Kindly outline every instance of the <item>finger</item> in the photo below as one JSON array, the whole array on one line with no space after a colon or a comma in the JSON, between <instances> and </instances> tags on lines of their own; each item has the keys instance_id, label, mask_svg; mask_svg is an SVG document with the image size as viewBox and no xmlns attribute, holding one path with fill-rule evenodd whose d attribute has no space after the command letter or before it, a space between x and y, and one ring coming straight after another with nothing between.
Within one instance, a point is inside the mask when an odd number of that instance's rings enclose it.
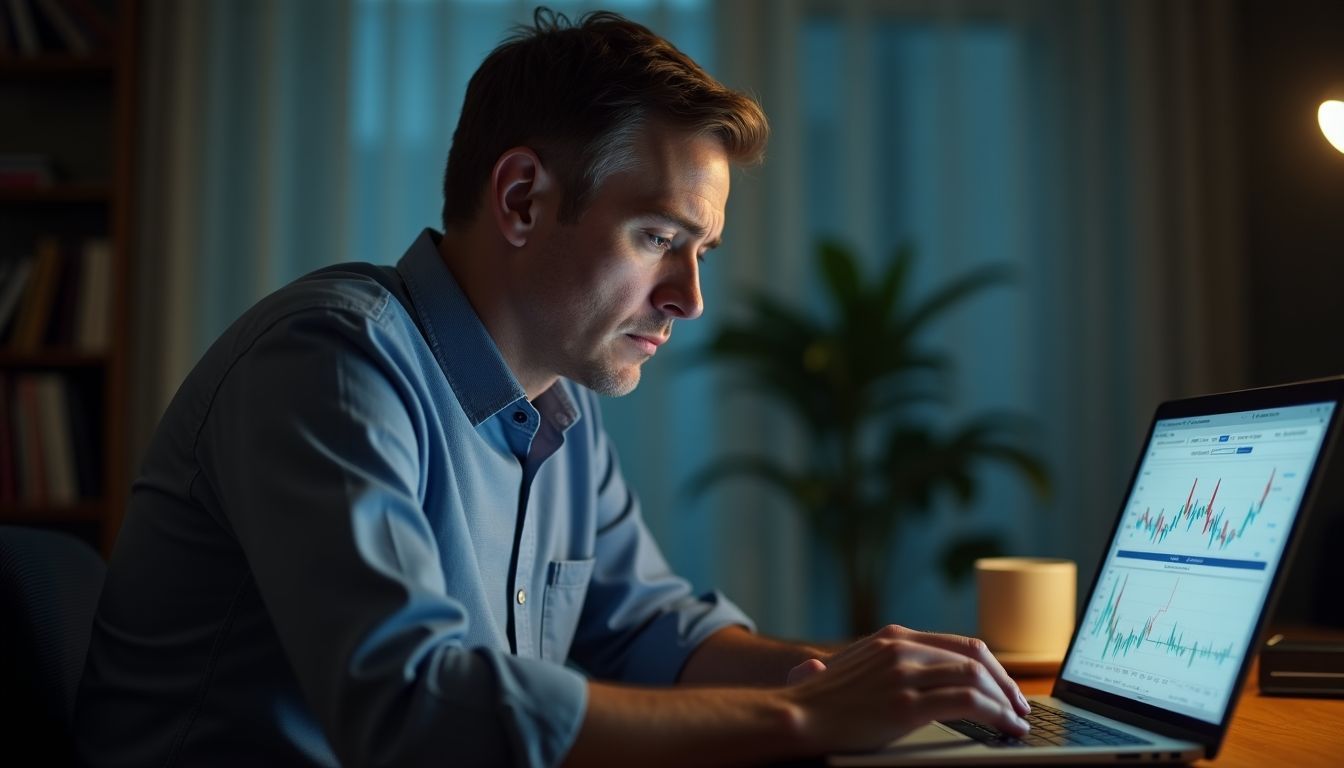
<instances>
[{"instance_id":1,"label":"finger","mask_svg":"<svg viewBox=\"0 0 1344 768\"><path fill-rule=\"evenodd\" d=\"M1007 710L1018 710L1017 705L979 661L959 653L912 639L923 634L907 632L901 639L891 639L885 636L876 638L840 661L832 659L830 665L835 683L848 683L878 674L885 678L893 689L916 689L949 686L975 688ZM925 668L938 671L924 672Z\"/></svg>"},{"instance_id":2,"label":"finger","mask_svg":"<svg viewBox=\"0 0 1344 768\"><path fill-rule=\"evenodd\" d=\"M1012 735L1021 736L1029 732L1030 727L1012 708L990 698L976 688L940 688L920 693L915 700L917 711L933 720L967 719L986 724Z\"/></svg>"},{"instance_id":3,"label":"finger","mask_svg":"<svg viewBox=\"0 0 1344 768\"><path fill-rule=\"evenodd\" d=\"M929 645L969 657L983 665L1019 714L1024 715L1030 713L1030 705L1018 686L981 640L960 635L909 631L907 636Z\"/></svg>"},{"instance_id":4,"label":"finger","mask_svg":"<svg viewBox=\"0 0 1344 768\"><path fill-rule=\"evenodd\" d=\"M787 684L792 685L803 682L826 670L826 665L818 659L813 658L805 661L791 669L787 676Z\"/></svg>"},{"instance_id":5,"label":"finger","mask_svg":"<svg viewBox=\"0 0 1344 768\"><path fill-rule=\"evenodd\" d=\"M941 688L974 688L1000 706L1017 712L1015 707L982 664L972 659L960 657L959 661L933 665L913 666L905 670L899 682L900 686L922 691L929 691Z\"/></svg>"},{"instance_id":6,"label":"finger","mask_svg":"<svg viewBox=\"0 0 1344 768\"><path fill-rule=\"evenodd\" d=\"M851 643L840 650L828 656L826 660L827 664L831 666L869 650L887 640L897 638L891 631L894 627L887 627L870 635L861 638ZM896 629L905 629L897 627Z\"/></svg>"},{"instance_id":7,"label":"finger","mask_svg":"<svg viewBox=\"0 0 1344 768\"><path fill-rule=\"evenodd\" d=\"M868 669L873 664L907 668L926 666L949 665L976 662L965 655L913 639L890 639L883 637L854 648L841 655L831 657L827 663L829 669L836 670L854 668Z\"/></svg>"},{"instance_id":8,"label":"finger","mask_svg":"<svg viewBox=\"0 0 1344 768\"><path fill-rule=\"evenodd\" d=\"M880 633L852 650L845 658L833 657L829 664L837 683L870 676L876 672L883 675L895 673L890 683L896 688L911 688L906 677L924 667L943 667L949 670L959 670L960 677L946 679L945 685L969 686L978 688L983 694L1010 710L1021 710L1011 693L1004 690L986 667L977 660L964 654L920 641L933 635L899 629L899 633Z\"/></svg>"},{"instance_id":9,"label":"finger","mask_svg":"<svg viewBox=\"0 0 1344 768\"><path fill-rule=\"evenodd\" d=\"M902 639L909 635L920 634L901 625L887 625L871 634L863 637L853 642L841 650L828 656L826 660L828 664L833 666L837 662L862 654L876 647L880 647L893 641Z\"/></svg>"}]
</instances>

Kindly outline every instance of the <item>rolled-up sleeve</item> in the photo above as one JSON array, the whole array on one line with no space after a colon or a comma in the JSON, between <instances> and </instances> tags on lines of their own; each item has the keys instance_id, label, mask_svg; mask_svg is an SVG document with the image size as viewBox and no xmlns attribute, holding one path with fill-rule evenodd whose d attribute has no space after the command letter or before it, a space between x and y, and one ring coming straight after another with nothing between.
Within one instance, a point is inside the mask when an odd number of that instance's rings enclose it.
<instances>
[{"instance_id":1,"label":"rolled-up sleeve","mask_svg":"<svg viewBox=\"0 0 1344 768\"><path fill-rule=\"evenodd\" d=\"M467 647L463 641L473 616L446 589L439 547L421 504L426 413L400 363L397 335L384 332L387 312L347 312L327 307L296 311L258 334L221 381L195 450L202 469L198 479L220 503L222 523L233 530L302 691L340 762L351 765L504 764L553 765L561 760L576 736L586 707L587 683L575 670L493 648ZM618 523L612 530L637 574L652 574L637 532ZM602 580L618 579L625 566L615 566Z\"/></svg>"},{"instance_id":2,"label":"rolled-up sleeve","mask_svg":"<svg viewBox=\"0 0 1344 768\"><path fill-rule=\"evenodd\" d=\"M691 652L710 635L726 626L739 625L754 631L754 623L718 590L695 595L689 583L672 571L643 520L638 499L623 478L615 451L601 426L594 394L586 391L580 395L587 400L585 418L593 418L589 427L594 445L597 503L596 562L571 654L573 659L594 676L638 684L667 685L674 683Z\"/></svg>"}]
</instances>

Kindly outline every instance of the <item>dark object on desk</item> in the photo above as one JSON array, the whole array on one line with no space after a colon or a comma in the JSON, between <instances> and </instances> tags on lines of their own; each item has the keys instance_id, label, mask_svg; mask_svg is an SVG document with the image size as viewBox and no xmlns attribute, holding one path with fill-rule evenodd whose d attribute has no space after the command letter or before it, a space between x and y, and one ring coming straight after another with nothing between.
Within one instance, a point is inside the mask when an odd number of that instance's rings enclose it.
<instances>
[{"instance_id":1,"label":"dark object on desk","mask_svg":"<svg viewBox=\"0 0 1344 768\"><path fill-rule=\"evenodd\" d=\"M41 763L48 765L70 764L71 756L59 752L71 744L70 733L75 695L83 668L95 612L106 568L102 558L86 543L65 533L14 526L0 526L0 693L0 735L4 736L6 754L42 755Z\"/></svg>"},{"instance_id":2,"label":"dark object on desk","mask_svg":"<svg viewBox=\"0 0 1344 768\"><path fill-rule=\"evenodd\" d=\"M1259 667L1259 687L1262 695L1344 697L1344 640L1298 639L1278 633L1269 639L1261 652Z\"/></svg>"}]
</instances>

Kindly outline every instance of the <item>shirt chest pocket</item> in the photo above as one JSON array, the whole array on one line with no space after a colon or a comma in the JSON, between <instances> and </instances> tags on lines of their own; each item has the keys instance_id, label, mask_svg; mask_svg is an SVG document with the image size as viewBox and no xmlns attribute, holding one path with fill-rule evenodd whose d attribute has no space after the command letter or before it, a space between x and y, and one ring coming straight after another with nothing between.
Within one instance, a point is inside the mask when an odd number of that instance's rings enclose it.
<instances>
[{"instance_id":1,"label":"shirt chest pocket","mask_svg":"<svg viewBox=\"0 0 1344 768\"><path fill-rule=\"evenodd\" d=\"M542 607L541 636L540 652L543 659L562 663L566 660L577 626L594 566L595 559L553 561L549 563Z\"/></svg>"}]
</instances>

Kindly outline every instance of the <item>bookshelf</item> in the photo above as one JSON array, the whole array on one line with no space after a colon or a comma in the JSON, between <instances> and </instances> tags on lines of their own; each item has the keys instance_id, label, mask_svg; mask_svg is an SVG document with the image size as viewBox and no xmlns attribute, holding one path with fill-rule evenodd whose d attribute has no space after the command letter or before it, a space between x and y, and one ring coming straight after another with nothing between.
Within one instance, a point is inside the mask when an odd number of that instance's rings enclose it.
<instances>
[{"instance_id":1,"label":"bookshelf","mask_svg":"<svg viewBox=\"0 0 1344 768\"><path fill-rule=\"evenodd\" d=\"M121 521L128 489L127 422L129 339L129 279L132 256L133 155L136 106L137 0L0 0L0 99L6 118L0 121L0 523L66 529L109 553Z\"/></svg>"}]
</instances>

